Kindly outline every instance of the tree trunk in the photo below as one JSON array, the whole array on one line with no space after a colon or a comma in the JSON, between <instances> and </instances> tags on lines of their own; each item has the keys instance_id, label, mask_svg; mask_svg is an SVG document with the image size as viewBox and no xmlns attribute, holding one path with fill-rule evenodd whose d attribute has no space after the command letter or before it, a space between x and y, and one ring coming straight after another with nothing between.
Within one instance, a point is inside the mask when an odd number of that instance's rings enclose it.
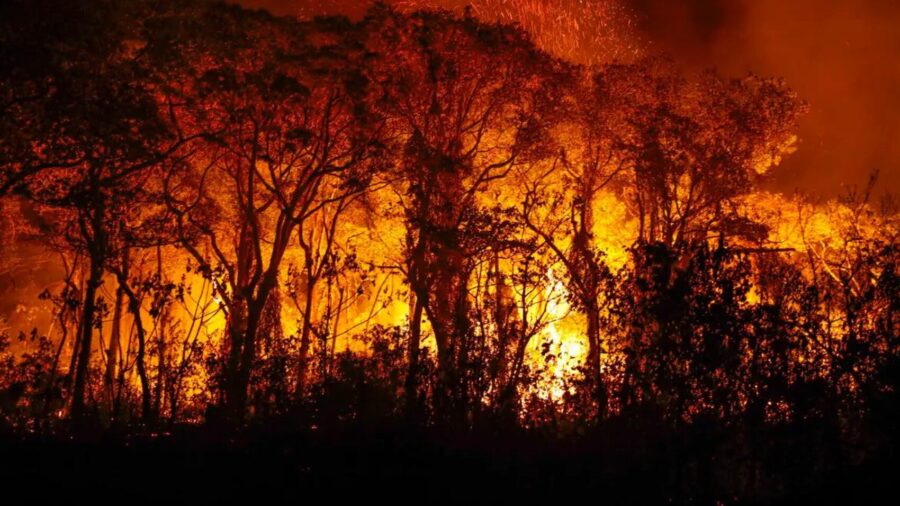
<instances>
[{"instance_id":1,"label":"tree trunk","mask_svg":"<svg viewBox=\"0 0 900 506\"><path fill-rule=\"evenodd\" d=\"M311 333L313 301L315 282L309 273L312 269L308 269L308 274L302 324L298 366L297 377L297 384L295 390L295 394L298 398L302 397L305 384L308 366L311 341Z\"/></svg>"},{"instance_id":2,"label":"tree trunk","mask_svg":"<svg viewBox=\"0 0 900 506\"><path fill-rule=\"evenodd\" d=\"M96 303L95 299L97 290L102 282L102 253L92 253L90 261L90 272L87 284L80 327L78 357L76 362L73 392L72 417L76 422L83 421L85 405L85 393L90 362Z\"/></svg>"},{"instance_id":3,"label":"tree trunk","mask_svg":"<svg viewBox=\"0 0 900 506\"><path fill-rule=\"evenodd\" d=\"M234 377L230 380L231 387L228 392L228 413L232 423L240 425L243 421L246 414L250 377L254 360L256 355L255 348L257 331L265 298L258 300L248 305L248 311L244 335L242 341L243 346L239 349L239 357L236 369L234 371Z\"/></svg>"},{"instance_id":4,"label":"tree trunk","mask_svg":"<svg viewBox=\"0 0 900 506\"><path fill-rule=\"evenodd\" d=\"M104 376L104 388L109 402L111 419L115 419L119 413L114 412L114 395L117 365L121 334L121 324L124 302L124 292L120 284L116 291L113 319L111 333L106 354L107 358L106 368Z\"/></svg>"},{"instance_id":5,"label":"tree trunk","mask_svg":"<svg viewBox=\"0 0 900 506\"><path fill-rule=\"evenodd\" d=\"M82 301L79 307L73 316L72 326L71 330L73 335L72 344L72 348L65 380L65 387L67 390L71 388L74 380L76 366L78 358L81 341L81 317L84 311L84 298L86 290L84 277L82 272L77 288L78 294Z\"/></svg>"},{"instance_id":6,"label":"tree trunk","mask_svg":"<svg viewBox=\"0 0 900 506\"><path fill-rule=\"evenodd\" d=\"M411 419L416 418L418 411L418 383L419 357L421 342L421 324L423 313L423 306L422 301L416 296L410 317L410 333L407 352L408 362L408 368L405 382L406 404L406 414Z\"/></svg>"},{"instance_id":7,"label":"tree trunk","mask_svg":"<svg viewBox=\"0 0 900 506\"><path fill-rule=\"evenodd\" d=\"M576 264L580 266L582 272L577 273L581 278L579 295L583 304L587 323L586 331L588 340L587 369L588 379L592 389L591 396L597 404L597 420L603 419L606 415L608 402L606 388L601 368L602 344L600 334L600 310L598 299L601 290L602 266L595 255L595 248L593 240L594 216L592 205L595 197L593 180L589 179L588 183L581 195L581 200L578 206L578 228L573 240L573 247L576 258Z\"/></svg>"},{"instance_id":8,"label":"tree trunk","mask_svg":"<svg viewBox=\"0 0 900 506\"><path fill-rule=\"evenodd\" d=\"M441 293L432 292L426 311L432 324L437 346L438 363L440 370L440 388L437 394L439 416L453 424L465 423L465 417L468 406L468 387L465 378L468 356L468 340L470 333L468 288L469 272L465 265L466 259L461 251L444 249L434 256L439 259L440 266L435 266L435 280L434 287L440 287Z\"/></svg>"},{"instance_id":9,"label":"tree trunk","mask_svg":"<svg viewBox=\"0 0 900 506\"><path fill-rule=\"evenodd\" d=\"M166 353L166 335L165 331L166 321L166 309L161 307L157 325L157 373L154 390L153 413L153 419L158 420L162 414L165 388L165 382L167 374Z\"/></svg>"},{"instance_id":10,"label":"tree trunk","mask_svg":"<svg viewBox=\"0 0 900 506\"><path fill-rule=\"evenodd\" d=\"M598 409L597 416L598 420L603 419L606 415L608 403L606 387L601 368L601 361L602 345L600 334L599 309L595 302L586 304L587 320L588 353L587 360L588 366L587 368L593 390L593 396L596 400Z\"/></svg>"},{"instance_id":11,"label":"tree trunk","mask_svg":"<svg viewBox=\"0 0 900 506\"><path fill-rule=\"evenodd\" d=\"M159 420L162 414L164 405L165 389L168 373L166 326L168 322L168 307L164 303L159 309L159 313L157 321L157 374L155 388L155 395L153 409L153 421ZM157 246L156 250L157 270L157 279L161 287L164 283L163 276L162 256L161 247ZM166 297L163 293L160 297Z\"/></svg>"},{"instance_id":12,"label":"tree trunk","mask_svg":"<svg viewBox=\"0 0 900 506\"><path fill-rule=\"evenodd\" d=\"M146 339L145 330L142 324L142 318L140 314L140 302L134 292L125 285L126 294L129 299L128 307L133 319L138 341L138 347L136 359L136 366L139 376L141 391L141 404L142 408L141 412L142 418L146 423L153 423L150 386L145 364L146 350Z\"/></svg>"},{"instance_id":13,"label":"tree trunk","mask_svg":"<svg viewBox=\"0 0 900 506\"><path fill-rule=\"evenodd\" d=\"M248 401L248 393L251 375L257 353L256 349L258 333L264 310L269 297L276 285L275 271L270 269L260 284L255 298L249 300L246 306L247 312L243 335L241 339L242 346L237 350L232 350L232 355L237 357L236 367L233 371L235 376L229 380L230 387L227 392L227 411L232 423L241 424L245 418Z\"/></svg>"}]
</instances>

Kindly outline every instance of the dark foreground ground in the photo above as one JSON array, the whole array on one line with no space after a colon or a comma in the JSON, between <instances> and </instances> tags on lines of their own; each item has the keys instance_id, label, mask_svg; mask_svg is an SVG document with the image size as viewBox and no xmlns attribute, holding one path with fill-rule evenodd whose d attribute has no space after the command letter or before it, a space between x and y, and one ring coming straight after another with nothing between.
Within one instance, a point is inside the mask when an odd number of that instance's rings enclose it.
<instances>
[{"instance_id":1,"label":"dark foreground ground","mask_svg":"<svg viewBox=\"0 0 900 506\"><path fill-rule=\"evenodd\" d=\"M792 483L781 481L777 491L758 486L752 497L724 497L722 480L742 480L747 477L723 477L711 461L705 478L672 466L696 469L696 464L678 464L650 446L591 440L568 443L538 437L499 435L450 437L401 429L345 430L339 433L255 431L236 437L213 436L203 427L185 427L161 434L126 435L107 433L76 439L65 437L40 438L4 435L0 441L0 483L7 499L21 493L24 500L5 503L20 504L77 498L105 502L164 501L168 504L221 502L249 496L259 499L285 498L275 504L362 499L368 501L430 502L448 499L506 504L512 499L567 498L599 504L896 504L900 481L895 458L887 452L860 465L848 465L803 478Z\"/></svg>"}]
</instances>

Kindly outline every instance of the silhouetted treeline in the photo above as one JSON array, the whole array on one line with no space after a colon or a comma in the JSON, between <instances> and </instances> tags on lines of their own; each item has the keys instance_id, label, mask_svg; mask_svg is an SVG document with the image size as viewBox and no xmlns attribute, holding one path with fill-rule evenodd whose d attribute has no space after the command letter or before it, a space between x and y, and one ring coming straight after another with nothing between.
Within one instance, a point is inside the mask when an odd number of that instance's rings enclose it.
<instances>
[{"instance_id":1,"label":"silhouetted treeline","mask_svg":"<svg viewBox=\"0 0 900 506\"><path fill-rule=\"evenodd\" d=\"M527 465L569 468L585 486L629 494L619 482L640 486L630 473L648 477L647 500L771 502L800 493L843 473L888 461L896 443L900 293L897 210L870 202L868 187L836 202L817 203L762 193L759 185L797 145L796 126L807 106L779 79L684 74L663 57L594 66L575 65L539 50L522 29L440 11L405 13L377 4L359 22L337 17L301 20L205 1L54 2L13 0L0 5L0 188L3 277L43 288L24 296L5 280L4 307L18 308L0 321L0 425L8 434L142 434L173 430L226 434L316 434L314 448L361 430L450 434L481 445L519 442L535 451Z\"/></svg>"}]
</instances>

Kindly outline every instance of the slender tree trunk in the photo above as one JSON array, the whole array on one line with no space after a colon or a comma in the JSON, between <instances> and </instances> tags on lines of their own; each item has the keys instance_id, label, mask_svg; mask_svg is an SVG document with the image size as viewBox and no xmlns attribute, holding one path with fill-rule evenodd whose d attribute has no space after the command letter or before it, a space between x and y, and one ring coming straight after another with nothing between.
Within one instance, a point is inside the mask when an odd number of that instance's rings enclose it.
<instances>
[{"instance_id":1,"label":"slender tree trunk","mask_svg":"<svg viewBox=\"0 0 900 506\"><path fill-rule=\"evenodd\" d=\"M107 351L107 365L104 376L104 387L109 402L110 410L110 418L115 419L119 413L114 412L113 405L117 365L121 334L121 324L124 302L124 292L121 285L117 289L115 298L113 319L111 333Z\"/></svg>"},{"instance_id":2,"label":"slender tree trunk","mask_svg":"<svg viewBox=\"0 0 900 506\"><path fill-rule=\"evenodd\" d=\"M336 343L340 328L340 319L344 302L344 291L343 287L338 287L338 301L335 312L331 335L330 352L327 357L327 361L326 374L330 374L332 371L333 360Z\"/></svg>"},{"instance_id":3,"label":"slender tree trunk","mask_svg":"<svg viewBox=\"0 0 900 506\"><path fill-rule=\"evenodd\" d=\"M499 253L495 252L491 261L491 276L495 279L494 306L494 319L496 327L497 341L497 351L490 364L489 373L490 381L498 386L507 383L509 379L511 361L507 351L514 337L513 335L516 330L516 326L511 324L514 305L510 294L511 290L506 283L505 276L500 272L499 261ZM524 331L527 320L519 327ZM528 272L528 264L527 259L524 271ZM514 355L511 360L516 360Z\"/></svg>"},{"instance_id":4,"label":"slender tree trunk","mask_svg":"<svg viewBox=\"0 0 900 506\"><path fill-rule=\"evenodd\" d=\"M132 315L137 319L136 328L138 343L138 348L136 360L136 364L141 386L142 410L142 417L146 423L154 423L153 413L151 405L151 397L150 383L146 367L146 335L141 320L139 304L135 301L132 307Z\"/></svg>"},{"instance_id":5,"label":"slender tree trunk","mask_svg":"<svg viewBox=\"0 0 900 506\"><path fill-rule=\"evenodd\" d=\"M68 339L69 331L67 318L65 317L66 311L64 306L60 312L58 319L60 324L61 334L60 341L56 349L51 366L49 378L46 384L44 399L43 413L42 417L45 422L49 419L53 406L54 399L62 399L62 394L61 390L57 388L57 377L59 370L59 364L63 350ZM39 429L41 424L38 424Z\"/></svg>"},{"instance_id":6,"label":"slender tree trunk","mask_svg":"<svg viewBox=\"0 0 900 506\"><path fill-rule=\"evenodd\" d=\"M123 284L123 279L127 279L124 275L120 279L120 286L123 286L126 295L128 299L128 307L134 321L134 325L138 341L138 347L136 357L136 366L138 373L141 391L141 415L143 420L147 423L153 423L150 385L146 367L146 337L145 330L142 323L142 317L140 313L140 302L137 296L134 292L127 284Z\"/></svg>"},{"instance_id":7,"label":"slender tree trunk","mask_svg":"<svg viewBox=\"0 0 900 506\"><path fill-rule=\"evenodd\" d=\"M153 420L159 420L163 411L165 391L165 383L167 374L166 353L166 336L165 327L167 322L164 308L161 308L157 326L157 374L154 388L153 411Z\"/></svg>"},{"instance_id":8,"label":"slender tree trunk","mask_svg":"<svg viewBox=\"0 0 900 506\"><path fill-rule=\"evenodd\" d=\"M589 180L586 188L582 193L579 208L578 230L573 239L573 246L577 264L581 264L582 272L577 274L582 277L580 294L586 315L588 344L587 371L592 389L591 395L597 403L597 420L603 419L606 415L608 402L606 387L601 368L602 344L600 334L600 308L598 302L601 286L601 265L595 255L595 248L593 240L594 216L592 205L595 197L592 180Z\"/></svg>"},{"instance_id":9,"label":"slender tree trunk","mask_svg":"<svg viewBox=\"0 0 900 506\"><path fill-rule=\"evenodd\" d=\"M422 301L416 296L413 305L410 317L410 333L407 352L408 364L407 376L405 382L406 404L406 413L409 418L413 419L417 416L418 410L418 382L419 358L421 342L421 325L423 313L423 306Z\"/></svg>"},{"instance_id":10,"label":"slender tree trunk","mask_svg":"<svg viewBox=\"0 0 900 506\"><path fill-rule=\"evenodd\" d=\"M81 342L81 328L80 323L84 308L85 284L85 280L82 272L81 278L77 286L78 292L82 302L73 316L71 332L73 336L72 345L72 349L66 376L65 381L65 389L71 388L74 380L75 371Z\"/></svg>"},{"instance_id":11,"label":"slender tree trunk","mask_svg":"<svg viewBox=\"0 0 900 506\"><path fill-rule=\"evenodd\" d=\"M104 268L107 243L104 227L105 215L105 203L99 194L94 194L89 219L83 215L79 223L82 237L88 242L89 266L89 274L86 286L80 327L78 359L75 365L75 376L74 380L72 410L71 415L77 426L83 425L85 412L85 397L91 356L97 291L102 282L102 276Z\"/></svg>"},{"instance_id":12,"label":"slender tree trunk","mask_svg":"<svg viewBox=\"0 0 900 506\"><path fill-rule=\"evenodd\" d=\"M298 366L297 377L296 394L298 398L302 396L308 370L309 355L311 344L311 336L312 314L314 303L313 299L315 282L314 278L309 277L309 269L307 269L308 274L302 324Z\"/></svg>"},{"instance_id":13,"label":"slender tree trunk","mask_svg":"<svg viewBox=\"0 0 900 506\"><path fill-rule=\"evenodd\" d=\"M168 307L164 303L159 309L159 313L157 323L157 374L155 388L155 393L153 411L153 420L159 420L163 412L165 392L168 373L167 352L167 343L166 326L168 322ZM163 284L163 272L161 246L157 246L156 250L157 270L157 279L161 287ZM161 297L166 297L164 293Z\"/></svg>"},{"instance_id":14,"label":"slender tree trunk","mask_svg":"<svg viewBox=\"0 0 900 506\"><path fill-rule=\"evenodd\" d=\"M101 252L93 251L90 257L89 277L87 283L81 318L79 334L79 344L75 369L73 392L72 419L79 423L84 420L85 400L85 393L91 355L92 341L96 308L96 292L102 282L102 270L103 258Z\"/></svg>"},{"instance_id":15,"label":"slender tree trunk","mask_svg":"<svg viewBox=\"0 0 900 506\"><path fill-rule=\"evenodd\" d=\"M607 391L601 367L602 341L601 343L600 332L599 309L595 302L586 304L587 318L588 354L587 359L588 365L587 369L590 376L591 382L594 390L593 395L597 403L598 410L597 415L598 420L603 419L606 415L608 403L607 395Z\"/></svg>"}]
</instances>

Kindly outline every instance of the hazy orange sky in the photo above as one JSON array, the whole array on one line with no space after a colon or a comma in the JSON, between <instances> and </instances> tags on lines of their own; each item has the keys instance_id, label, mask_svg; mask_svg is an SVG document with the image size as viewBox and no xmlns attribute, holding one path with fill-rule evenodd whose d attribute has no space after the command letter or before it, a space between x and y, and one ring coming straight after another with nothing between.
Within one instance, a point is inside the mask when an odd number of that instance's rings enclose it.
<instances>
[{"instance_id":1,"label":"hazy orange sky","mask_svg":"<svg viewBox=\"0 0 900 506\"><path fill-rule=\"evenodd\" d=\"M668 53L688 68L713 67L728 75L739 76L751 71L760 75L784 77L810 105L810 114L802 121L800 150L787 160L776 176L776 187L784 191L801 190L832 197L843 192L842 184L864 184L871 169L880 170L879 190L900 194L900 10L900 0L570 0L573 8L617 1L632 15L638 30L651 51ZM370 0L241 0L244 5L267 8L279 14L328 10L359 14ZM433 0L434 5L459 5L461 0ZM556 0L554 6L566 3ZM427 3L421 0L407 3Z\"/></svg>"}]
</instances>

